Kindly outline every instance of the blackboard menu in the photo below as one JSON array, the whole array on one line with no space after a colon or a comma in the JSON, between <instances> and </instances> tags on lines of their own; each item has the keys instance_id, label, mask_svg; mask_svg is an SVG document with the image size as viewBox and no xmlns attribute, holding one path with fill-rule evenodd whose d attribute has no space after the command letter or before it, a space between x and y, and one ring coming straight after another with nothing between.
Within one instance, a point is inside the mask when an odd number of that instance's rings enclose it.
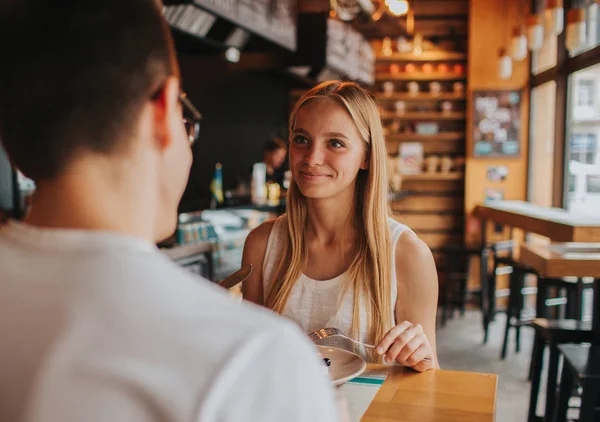
<instances>
[{"instance_id":1,"label":"blackboard menu","mask_svg":"<svg viewBox=\"0 0 600 422\"><path fill-rule=\"evenodd\" d=\"M222 17L250 31L292 51L296 50L297 13L295 0L194 0L195 4L217 14Z\"/></svg>"},{"instance_id":2,"label":"blackboard menu","mask_svg":"<svg viewBox=\"0 0 600 422\"><path fill-rule=\"evenodd\" d=\"M520 139L521 119L521 103L522 95L521 91L506 90L508 91L474 91L472 104L473 108L473 157L519 157L521 145Z\"/></svg>"}]
</instances>

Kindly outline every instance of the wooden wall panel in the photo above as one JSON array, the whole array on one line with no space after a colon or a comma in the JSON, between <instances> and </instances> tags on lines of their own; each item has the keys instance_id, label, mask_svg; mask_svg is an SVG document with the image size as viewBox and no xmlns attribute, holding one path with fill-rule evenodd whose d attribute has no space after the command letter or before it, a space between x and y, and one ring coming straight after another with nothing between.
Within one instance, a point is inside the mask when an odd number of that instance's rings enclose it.
<instances>
[{"instance_id":1,"label":"wooden wall panel","mask_svg":"<svg viewBox=\"0 0 600 422\"><path fill-rule=\"evenodd\" d=\"M496 1L482 0L471 0L469 26L468 90L469 98L467 106L467 153L465 199L465 212L469 215L476 204L484 200L486 187L503 189L505 199L521 200L526 199L527 167L529 94L528 90L529 68L529 60L513 63L513 76L507 80L499 80L497 68L498 48L509 46L510 36L510 29L524 12L522 2L515 0ZM524 93L522 100L521 117L521 154L519 158L475 158L472 154L473 145L472 128L472 91L484 89L490 90L513 89L522 89ZM505 182L488 182L487 177L487 167L500 165L508 167L509 173ZM467 227L466 239L473 243L479 241L479 231L474 223Z\"/></svg>"},{"instance_id":2,"label":"wooden wall panel","mask_svg":"<svg viewBox=\"0 0 600 422\"><path fill-rule=\"evenodd\" d=\"M465 233L465 240L471 244L478 244L480 240L480 228L478 222L470 216L474 207L485 199L485 188L503 189L505 199L516 200L526 200L527 181L529 117L529 59L519 62L513 62L513 75L507 81L498 78L498 48L509 46L512 27L526 12L522 1L516 0L491 1L487 0L471 0L469 19L468 79L467 130L467 141L465 199L465 211L467 218ZM472 154L473 145L472 130L472 91L477 90L501 90L504 89L521 89L523 93L521 111L520 154L519 158L475 158ZM487 180L487 167L505 165L510 173L504 182L491 182ZM472 260L470 286L479 285L479 260ZM499 239L506 238L508 230L495 234L491 225L488 229L488 239Z\"/></svg>"}]
</instances>

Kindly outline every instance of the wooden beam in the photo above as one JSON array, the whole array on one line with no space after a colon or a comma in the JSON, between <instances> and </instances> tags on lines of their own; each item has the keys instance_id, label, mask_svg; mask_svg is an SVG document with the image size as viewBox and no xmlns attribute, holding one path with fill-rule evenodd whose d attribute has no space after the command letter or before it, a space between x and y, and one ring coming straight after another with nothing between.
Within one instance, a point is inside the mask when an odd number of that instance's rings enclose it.
<instances>
[{"instance_id":1,"label":"wooden beam","mask_svg":"<svg viewBox=\"0 0 600 422\"><path fill-rule=\"evenodd\" d=\"M412 6L416 17L436 16L461 15L468 15L469 11L469 5L468 0L417 0L419 1L414 1Z\"/></svg>"}]
</instances>

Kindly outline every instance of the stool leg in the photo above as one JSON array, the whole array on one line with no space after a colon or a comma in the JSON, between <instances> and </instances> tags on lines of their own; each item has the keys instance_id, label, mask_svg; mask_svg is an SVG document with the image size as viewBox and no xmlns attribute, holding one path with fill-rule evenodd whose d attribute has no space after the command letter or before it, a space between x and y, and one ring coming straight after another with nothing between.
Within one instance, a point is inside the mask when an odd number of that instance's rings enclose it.
<instances>
[{"instance_id":1,"label":"stool leg","mask_svg":"<svg viewBox=\"0 0 600 422\"><path fill-rule=\"evenodd\" d=\"M536 331L530 369L531 388L528 421L533 422L537 420L536 411L543 365L544 343L542 340L541 335Z\"/></svg>"},{"instance_id":2,"label":"stool leg","mask_svg":"<svg viewBox=\"0 0 600 422\"><path fill-rule=\"evenodd\" d=\"M571 394L574 382L574 377L569 368L568 365L564 364L561 375L561 380L559 393L557 402L556 403L556 410L554 416L553 422L561 422L566 420L567 413L568 409L568 404ZM547 396L547 401L551 400Z\"/></svg>"},{"instance_id":3,"label":"stool leg","mask_svg":"<svg viewBox=\"0 0 600 422\"><path fill-rule=\"evenodd\" d=\"M488 339L489 321L488 313L489 311L489 281L487 269L488 269L488 261L489 255L488 249L484 247L481 253L480 260L480 272L481 294L481 302L482 320L484 332L484 336L483 343L486 344ZM485 220L482 224L482 233L484 230Z\"/></svg>"},{"instance_id":4,"label":"stool leg","mask_svg":"<svg viewBox=\"0 0 600 422\"><path fill-rule=\"evenodd\" d=\"M517 308L516 312L517 323L515 327L516 334L515 339L515 347L516 353L519 353L521 349L521 320L523 312L524 306L524 297L522 291L525 285L525 279L526 275L524 273L516 276L515 278L516 282L514 288L515 286L515 300L517 303Z\"/></svg>"},{"instance_id":5,"label":"stool leg","mask_svg":"<svg viewBox=\"0 0 600 422\"><path fill-rule=\"evenodd\" d=\"M547 288L544 284L545 282L543 278L539 277L537 281L536 305L536 318L548 318L545 302L548 296L548 292Z\"/></svg>"},{"instance_id":6,"label":"stool leg","mask_svg":"<svg viewBox=\"0 0 600 422\"><path fill-rule=\"evenodd\" d=\"M460 293L460 313L461 317L464 317L466 308L467 294L467 292L468 272L466 272L465 279L461 278L459 282Z\"/></svg>"},{"instance_id":7,"label":"stool leg","mask_svg":"<svg viewBox=\"0 0 600 422\"><path fill-rule=\"evenodd\" d=\"M582 321L584 316L583 311L583 295L585 286L584 285L582 279L579 279L576 289L575 305L576 311L576 319Z\"/></svg>"},{"instance_id":8,"label":"stool leg","mask_svg":"<svg viewBox=\"0 0 600 422\"><path fill-rule=\"evenodd\" d=\"M533 347L531 350L531 360L529 363L529 374L526 381L531 381L533 378L534 373L535 375L536 360L539 356L543 357L544 351L544 343L540 334L535 330L535 335L533 339Z\"/></svg>"},{"instance_id":9,"label":"stool leg","mask_svg":"<svg viewBox=\"0 0 600 422\"><path fill-rule=\"evenodd\" d=\"M448 273L444 285L443 290L444 304L442 309L441 322L441 326L445 328L447 322L450 304L449 303L450 299L449 288L450 278Z\"/></svg>"},{"instance_id":10,"label":"stool leg","mask_svg":"<svg viewBox=\"0 0 600 422\"><path fill-rule=\"evenodd\" d=\"M567 290L566 319L579 319L577 315L577 288L576 286ZM579 279L577 283L579 285Z\"/></svg>"},{"instance_id":11,"label":"stool leg","mask_svg":"<svg viewBox=\"0 0 600 422\"><path fill-rule=\"evenodd\" d=\"M549 421L553 421L554 407L554 403L556 395L556 391L558 370L559 356L559 352L557 348L557 344L553 343L549 344L550 356L548 370L548 376L546 394L545 420Z\"/></svg>"},{"instance_id":12,"label":"stool leg","mask_svg":"<svg viewBox=\"0 0 600 422\"><path fill-rule=\"evenodd\" d=\"M514 302L512 288L509 296L509 300L506 315L506 322L504 336L503 344L501 354L501 358L502 360L506 359L508 342L510 331L511 325L511 321L513 313Z\"/></svg>"},{"instance_id":13,"label":"stool leg","mask_svg":"<svg viewBox=\"0 0 600 422\"><path fill-rule=\"evenodd\" d=\"M579 420L581 422L589 422L598 421L595 418L596 408L596 404L599 397L600 389L599 381L595 380L585 379L582 384L583 389L581 401L580 415Z\"/></svg>"}]
</instances>

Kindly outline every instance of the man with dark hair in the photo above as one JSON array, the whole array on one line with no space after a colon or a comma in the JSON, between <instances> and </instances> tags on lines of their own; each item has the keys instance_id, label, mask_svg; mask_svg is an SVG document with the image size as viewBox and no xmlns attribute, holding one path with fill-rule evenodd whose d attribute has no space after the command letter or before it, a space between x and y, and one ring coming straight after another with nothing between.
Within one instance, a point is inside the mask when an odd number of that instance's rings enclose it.
<instances>
[{"instance_id":1,"label":"man with dark hair","mask_svg":"<svg viewBox=\"0 0 600 422\"><path fill-rule=\"evenodd\" d=\"M0 229L0 357L0 422L152 421L329 421L337 418L332 392L313 347L296 327L264 310L235 303L226 291L184 271L159 252L155 244L175 231L177 206L186 183L192 158L189 144L197 138L199 114L181 91L177 65L170 35L155 0L0 0L0 138L13 164L36 183L37 190L25 222L10 221ZM197 120L186 127L182 119L182 106Z\"/></svg>"},{"instance_id":2,"label":"man with dark hair","mask_svg":"<svg viewBox=\"0 0 600 422\"><path fill-rule=\"evenodd\" d=\"M283 180L284 182L286 168L285 163L287 155L287 143L282 139L277 137L273 137L265 144L263 156L263 160L266 165L266 178L267 182L279 183L283 188Z\"/></svg>"}]
</instances>

